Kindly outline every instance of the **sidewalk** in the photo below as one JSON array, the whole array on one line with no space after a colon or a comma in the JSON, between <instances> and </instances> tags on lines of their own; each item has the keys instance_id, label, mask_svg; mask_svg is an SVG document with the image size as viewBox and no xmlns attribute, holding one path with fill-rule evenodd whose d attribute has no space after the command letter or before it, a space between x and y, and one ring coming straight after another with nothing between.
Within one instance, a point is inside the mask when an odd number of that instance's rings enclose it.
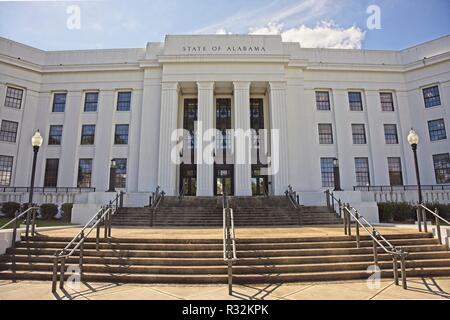
<instances>
[{"instance_id":1,"label":"sidewalk","mask_svg":"<svg viewBox=\"0 0 450 320\"><path fill-rule=\"evenodd\" d=\"M408 290L403 290L401 286L395 286L391 280L381 280L379 288L369 289L365 281L357 281L271 285L237 285L233 287L233 296L228 296L228 287L224 285L151 285L98 283L82 284L79 289L72 289L66 285L64 293L59 290L57 295L51 294L51 282L20 281L14 284L10 281L0 281L0 300L54 300L59 299L68 300L72 299L79 300L214 300L308 300L387 300L410 299L450 299L450 277L444 278L414 278L408 279Z\"/></svg>"}]
</instances>

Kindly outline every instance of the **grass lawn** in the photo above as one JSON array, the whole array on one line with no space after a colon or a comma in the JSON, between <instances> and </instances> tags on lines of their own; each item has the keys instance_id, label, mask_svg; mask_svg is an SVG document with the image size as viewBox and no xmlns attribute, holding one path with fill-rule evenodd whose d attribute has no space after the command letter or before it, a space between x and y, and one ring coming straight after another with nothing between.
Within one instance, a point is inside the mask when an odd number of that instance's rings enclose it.
<instances>
[{"instance_id":1,"label":"grass lawn","mask_svg":"<svg viewBox=\"0 0 450 320\"><path fill-rule=\"evenodd\" d=\"M36 223L37 227L42 227L61 226L68 226L72 224L66 221L54 220L36 220ZM11 220L12 219L8 218L1 217L0 220L0 227L2 226ZM12 228L13 224L12 224L8 226L7 229Z\"/></svg>"}]
</instances>

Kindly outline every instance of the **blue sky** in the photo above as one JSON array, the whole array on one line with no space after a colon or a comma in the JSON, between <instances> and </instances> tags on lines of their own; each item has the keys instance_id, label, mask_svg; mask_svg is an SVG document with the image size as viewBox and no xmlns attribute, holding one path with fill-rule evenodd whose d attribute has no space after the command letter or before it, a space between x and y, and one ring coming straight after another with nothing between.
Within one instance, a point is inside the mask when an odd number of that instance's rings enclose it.
<instances>
[{"instance_id":1,"label":"blue sky","mask_svg":"<svg viewBox=\"0 0 450 320\"><path fill-rule=\"evenodd\" d=\"M264 34L280 33L286 41L299 41L303 46L376 49L401 49L446 35L450 34L450 0L266 0L146 0L136 0L120 1L113 0L91 1L0 1L0 36L4 37L46 50L58 50L100 48L144 47L147 42L163 40L165 34L229 33L246 34L250 32ZM377 5L381 11L381 29L369 30L366 25L369 16L366 12L369 5ZM80 28L70 29L66 25L70 15L66 11L71 4L80 7Z\"/></svg>"}]
</instances>

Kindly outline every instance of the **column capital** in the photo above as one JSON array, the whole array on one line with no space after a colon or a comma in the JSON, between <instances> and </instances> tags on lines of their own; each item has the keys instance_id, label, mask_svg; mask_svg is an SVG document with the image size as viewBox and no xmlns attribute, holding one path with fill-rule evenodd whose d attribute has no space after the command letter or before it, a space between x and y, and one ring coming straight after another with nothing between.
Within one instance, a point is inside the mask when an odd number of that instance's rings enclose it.
<instances>
[{"instance_id":1,"label":"column capital","mask_svg":"<svg viewBox=\"0 0 450 320\"><path fill-rule=\"evenodd\" d=\"M286 81L270 81L268 84L268 89L271 90L286 90Z\"/></svg>"},{"instance_id":2,"label":"column capital","mask_svg":"<svg viewBox=\"0 0 450 320\"><path fill-rule=\"evenodd\" d=\"M234 81L233 84L234 90L250 90L251 81Z\"/></svg>"},{"instance_id":3,"label":"column capital","mask_svg":"<svg viewBox=\"0 0 450 320\"><path fill-rule=\"evenodd\" d=\"M211 81L198 81L197 84L197 89L200 90L214 90L215 82Z\"/></svg>"},{"instance_id":4,"label":"column capital","mask_svg":"<svg viewBox=\"0 0 450 320\"><path fill-rule=\"evenodd\" d=\"M178 91L179 89L179 83L174 81L171 81L167 82L161 82L162 90L174 90Z\"/></svg>"}]
</instances>

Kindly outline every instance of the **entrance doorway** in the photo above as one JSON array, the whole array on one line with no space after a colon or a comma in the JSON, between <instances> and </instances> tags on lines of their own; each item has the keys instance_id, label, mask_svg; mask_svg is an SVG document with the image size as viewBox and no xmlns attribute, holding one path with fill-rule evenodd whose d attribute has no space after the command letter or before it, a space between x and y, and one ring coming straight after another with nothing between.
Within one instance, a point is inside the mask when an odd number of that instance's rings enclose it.
<instances>
[{"instance_id":1,"label":"entrance doorway","mask_svg":"<svg viewBox=\"0 0 450 320\"><path fill-rule=\"evenodd\" d=\"M196 165L188 165L182 164L180 167L180 194L183 192L185 196L196 196L197 187L197 183L196 176L197 172Z\"/></svg>"},{"instance_id":2,"label":"entrance doorway","mask_svg":"<svg viewBox=\"0 0 450 320\"><path fill-rule=\"evenodd\" d=\"M262 175L261 172L261 166L256 165L252 165L252 176L251 180L252 186L252 195L254 196L258 196L267 195L268 193L268 179L267 175Z\"/></svg>"},{"instance_id":3,"label":"entrance doorway","mask_svg":"<svg viewBox=\"0 0 450 320\"><path fill-rule=\"evenodd\" d=\"M234 195L234 170L233 165L215 165L214 174L214 193L216 196L225 194L228 195Z\"/></svg>"}]
</instances>

